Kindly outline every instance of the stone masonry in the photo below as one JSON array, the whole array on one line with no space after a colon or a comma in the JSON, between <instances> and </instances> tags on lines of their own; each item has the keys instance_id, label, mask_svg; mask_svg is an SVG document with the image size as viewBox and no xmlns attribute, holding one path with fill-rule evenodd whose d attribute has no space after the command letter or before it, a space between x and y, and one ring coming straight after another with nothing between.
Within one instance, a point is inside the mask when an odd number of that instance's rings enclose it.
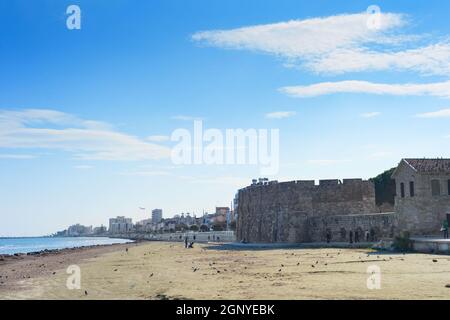
<instances>
[{"instance_id":1,"label":"stone masonry","mask_svg":"<svg viewBox=\"0 0 450 320\"><path fill-rule=\"evenodd\" d=\"M395 211L398 216L398 228L402 231L407 231L412 235L418 236L423 235L435 235L439 234L444 220L450 219L450 159L403 159L391 177L396 181Z\"/></svg>"},{"instance_id":2,"label":"stone masonry","mask_svg":"<svg viewBox=\"0 0 450 320\"><path fill-rule=\"evenodd\" d=\"M334 180L321 180L317 186L314 181L296 181L280 183L263 179L259 182L238 191L237 200L237 241L268 243L285 242L290 243L326 241L328 234L333 242L348 242L350 233L357 233L360 241L364 241L367 234L370 241L376 241L382 238L391 238L405 231L414 236L438 235L445 220L450 221L450 159L402 159L392 176L396 184L395 213L377 213L374 186L372 182L360 179Z\"/></svg>"},{"instance_id":3,"label":"stone masonry","mask_svg":"<svg viewBox=\"0 0 450 320\"><path fill-rule=\"evenodd\" d=\"M376 212L374 184L360 179L347 179L342 181L336 180L321 180L317 186L314 181L296 181L280 183L276 182L257 183L238 191L238 212L237 239L241 241L265 243L283 242L296 243L323 240L323 226L328 224L328 218L341 216L367 214ZM333 233L341 232L340 226L334 229ZM314 224L321 227L314 228Z\"/></svg>"}]
</instances>

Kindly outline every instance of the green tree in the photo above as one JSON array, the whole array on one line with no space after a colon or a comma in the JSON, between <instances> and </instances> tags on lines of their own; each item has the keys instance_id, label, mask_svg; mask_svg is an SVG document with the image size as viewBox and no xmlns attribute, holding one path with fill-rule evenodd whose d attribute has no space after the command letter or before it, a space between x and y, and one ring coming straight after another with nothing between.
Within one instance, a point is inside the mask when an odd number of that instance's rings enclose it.
<instances>
[{"instance_id":1,"label":"green tree","mask_svg":"<svg viewBox=\"0 0 450 320\"><path fill-rule=\"evenodd\" d=\"M374 178L370 179L375 185L375 192L376 204L379 206L384 203L388 203L394 206L395 202L395 197L396 189L395 180L391 179L391 177L395 169L396 168L391 169L386 171Z\"/></svg>"}]
</instances>

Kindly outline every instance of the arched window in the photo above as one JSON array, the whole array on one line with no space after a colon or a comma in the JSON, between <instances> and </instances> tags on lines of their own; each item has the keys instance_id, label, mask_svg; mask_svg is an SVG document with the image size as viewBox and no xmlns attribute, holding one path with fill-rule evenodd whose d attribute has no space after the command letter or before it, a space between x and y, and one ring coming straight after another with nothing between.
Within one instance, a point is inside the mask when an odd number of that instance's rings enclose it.
<instances>
[{"instance_id":1,"label":"arched window","mask_svg":"<svg viewBox=\"0 0 450 320\"><path fill-rule=\"evenodd\" d=\"M410 191L410 197L414 197L415 195L414 183L412 180L409 185Z\"/></svg>"}]
</instances>

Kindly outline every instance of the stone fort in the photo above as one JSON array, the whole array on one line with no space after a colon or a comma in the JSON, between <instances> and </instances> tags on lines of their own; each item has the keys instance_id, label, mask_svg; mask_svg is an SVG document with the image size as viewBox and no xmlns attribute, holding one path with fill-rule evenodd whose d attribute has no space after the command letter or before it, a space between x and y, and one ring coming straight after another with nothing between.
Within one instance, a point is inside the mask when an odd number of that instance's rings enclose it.
<instances>
[{"instance_id":1,"label":"stone fort","mask_svg":"<svg viewBox=\"0 0 450 320\"><path fill-rule=\"evenodd\" d=\"M253 184L238 191L236 200L237 224L236 236L239 241L262 243L286 242L290 243L313 242L323 242L329 236L333 242L349 242L350 233L359 235L361 242L368 235L371 242L384 238L391 238L403 231L407 231L414 235L434 235L439 233L443 220L450 219L450 159L403 159L392 176L396 183L395 212L382 213L376 205L374 183L362 179L320 180L318 184L313 181L270 182L266 179L253 180Z\"/></svg>"}]
</instances>

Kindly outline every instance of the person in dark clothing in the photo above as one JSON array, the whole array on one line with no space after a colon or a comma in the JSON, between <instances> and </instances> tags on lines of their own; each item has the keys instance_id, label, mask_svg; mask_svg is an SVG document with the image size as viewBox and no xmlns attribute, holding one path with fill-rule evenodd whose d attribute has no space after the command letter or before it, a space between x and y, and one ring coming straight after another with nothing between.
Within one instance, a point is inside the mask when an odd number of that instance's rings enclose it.
<instances>
[{"instance_id":1,"label":"person in dark clothing","mask_svg":"<svg viewBox=\"0 0 450 320\"><path fill-rule=\"evenodd\" d=\"M188 237L185 237L184 244L185 242L185 248L188 248Z\"/></svg>"},{"instance_id":2,"label":"person in dark clothing","mask_svg":"<svg viewBox=\"0 0 450 320\"><path fill-rule=\"evenodd\" d=\"M331 232L328 230L327 229L326 235L326 239L327 243L330 243L331 241Z\"/></svg>"},{"instance_id":3,"label":"person in dark clothing","mask_svg":"<svg viewBox=\"0 0 450 320\"><path fill-rule=\"evenodd\" d=\"M353 231L350 231L349 234L349 241L351 245L353 242Z\"/></svg>"},{"instance_id":4,"label":"person in dark clothing","mask_svg":"<svg viewBox=\"0 0 450 320\"><path fill-rule=\"evenodd\" d=\"M443 220L445 221L443 222L441 230L444 234L444 239L448 239L449 237L449 225L447 220Z\"/></svg>"}]
</instances>

